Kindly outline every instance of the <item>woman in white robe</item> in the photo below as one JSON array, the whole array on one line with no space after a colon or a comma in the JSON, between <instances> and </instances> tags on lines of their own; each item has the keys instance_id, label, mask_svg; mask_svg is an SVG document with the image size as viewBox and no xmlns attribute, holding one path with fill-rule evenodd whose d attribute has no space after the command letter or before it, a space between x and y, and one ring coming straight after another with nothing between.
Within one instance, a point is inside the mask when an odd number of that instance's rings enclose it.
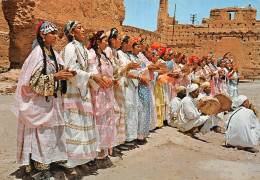
<instances>
[{"instance_id":1,"label":"woman in white robe","mask_svg":"<svg viewBox=\"0 0 260 180\"><path fill-rule=\"evenodd\" d=\"M64 160L67 160L67 154L65 141L65 137L63 111L61 93L61 79L65 80L71 78L77 72L71 72L67 70L62 70L64 65L63 61L57 52L55 52L52 48L56 41L57 37L57 27L53 24L47 21L39 24L36 29L37 37L36 44L33 50L25 61L22 68L15 95L15 101L13 109L14 114L18 117L17 148L17 162L26 166L26 171L28 174L31 170L30 162L34 162L34 167L38 170L48 172L51 163ZM49 174L44 175L46 179Z\"/></svg>"},{"instance_id":2,"label":"woman in white robe","mask_svg":"<svg viewBox=\"0 0 260 180\"><path fill-rule=\"evenodd\" d=\"M114 74L114 78L118 79L118 85L113 87L114 96L115 100L114 107L116 126L117 130L117 135L118 145L123 144L125 141L125 116L126 118L125 109L125 100L124 83L125 77L121 76L120 74L123 67L121 67L118 55L118 50L121 46L121 43L123 34L118 32L117 28L113 28L108 32L106 33L108 37L108 43L109 45L105 50L106 55L110 60L112 62Z\"/></svg>"},{"instance_id":3,"label":"woman in white robe","mask_svg":"<svg viewBox=\"0 0 260 180\"><path fill-rule=\"evenodd\" d=\"M95 158L98 150L99 152L99 136L96 124L93 117L93 106L92 104L90 88L94 88L98 87L94 80L98 82L99 76L91 55L89 51L84 47L83 42L85 37L85 33L84 29L80 23L76 21L71 21L67 23L64 29L65 33L67 37L70 42L66 46L63 52L61 53L64 57L65 62L65 66L71 70L76 70L78 74L67 83L67 93L63 96L64 104L64 112L66 127L66 140L68 152L68 158L67 167L72 168L76 166L84 164Z\"/></svg>"},{"instance_id":4,"label":"woman in white robe","mask_svg":"<svg viewBox=\"0 0 260 180\"><path fill-rule=\"evenodd\" d=\"M127 141L126 145L134 145L128 142L130 142L138 138L138 109L141 105L138 94L138 86L139 82L142 78L142 76L137 76L140 72L140 70L135 70L136 68L140 68L140 64L131 61L130 55L128 53L132 48L132 44L129 36L126 36L122 41L121 51L120 49L118 52L119 59L121 66L125 66L125 70L122 73L124 72L126 78L125 81L125 95L126 117L126 141Z\"/></svg>"}]
</instances>

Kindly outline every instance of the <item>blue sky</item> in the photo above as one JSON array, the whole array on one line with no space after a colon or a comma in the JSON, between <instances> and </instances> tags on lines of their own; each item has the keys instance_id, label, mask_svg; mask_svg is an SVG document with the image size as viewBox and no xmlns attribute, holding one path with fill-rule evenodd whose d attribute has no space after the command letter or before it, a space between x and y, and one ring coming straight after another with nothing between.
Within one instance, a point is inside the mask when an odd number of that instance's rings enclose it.
<instances>
[{"instance_id":1,"label":"blue sky","mask_svg":"<svg viewBox=\"0 0 260 180\"><path fill-rule=\"evenodd\" d=\"M202 17L209 18L210 12L211 9L215 8L234 7L232 6L243 7L248 6L250 3L252 7L256 7L258 12L257 15L257 19L260 20L260 0L168 0L169 4L168 7L169 15L172 17L174 13L174 5L176 4L177 8L176 13L176 20L178 20L180 24L191 24L190 18L190 14L197 14L197 20L194 24L201 24ZM157 24L157 20L159 5L159 0L124 0L124 5L126 9L125 19L123 23L124 25L128 25L133 26L152 31L156 30Z\"/></svg>"}]
</instances>

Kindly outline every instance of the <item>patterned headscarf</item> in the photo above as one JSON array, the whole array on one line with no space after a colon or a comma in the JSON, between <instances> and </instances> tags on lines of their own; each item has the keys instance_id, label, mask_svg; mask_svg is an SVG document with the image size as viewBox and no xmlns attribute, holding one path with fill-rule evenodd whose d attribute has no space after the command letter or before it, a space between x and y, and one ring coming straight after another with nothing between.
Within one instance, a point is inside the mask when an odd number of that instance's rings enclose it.
<instances>
[{"instance_id":1,"label":"patterned headscarf","mask_svg":"<svg viewBox=\"0 0 260 180\"><path fill-rule=\"evenodd\" d=\"M193 64L194 60L198 57L194 56L191 56L189 59L189 63L192 64Z\"/></svg>"},{"instance_id":2,"label":"patterned headscarf","mask_svg":"<svg viewBox=\"0 0 260 180\"><path fill-rule=\"evenodd\" d=\"M220 57L217 61L217 65L219 65L222 60L224 61L223 57Z\"/></svg>"},{"instance_id":3,"label":"patterned headscarf","mask_svg":"<svg viewBox=\"0 0 260 180\"><path fill-rule=\"evenodd\" d=\"M106 36L103 30L99 31L97 31L97 32L89 34L90 39L89 37L90 45L89 44L88 49L95 48L93 47L97 46L97 40L102 40L105 36L106 38Z\"/></svg>"},{"instance_id":4,"label":"patterned headscarf","mask_svg":"<svg viewBox=\"0 0 260 180\"><path fill-rule=\"evenodd\" d=\"M44 22L39 23L36 28L36 34L40 33L38 32L43 32L44 35L45 33L45 35L53 31L58 31L58 29L56 25L48 21L44 21Z\"/></svg>"},{"instance_id":5,"label":"patterned headscarf","mask_svg":"<svg viewBox=\"0 0 260 180\"><path fill-rule=\"evenodd\" d=\"M64 32L67 37L70 35L71 30L75 28L79 23L80 25L80 22L76 21L70 21L65 25L64 30Z\"/></svg>"}]
</instances>

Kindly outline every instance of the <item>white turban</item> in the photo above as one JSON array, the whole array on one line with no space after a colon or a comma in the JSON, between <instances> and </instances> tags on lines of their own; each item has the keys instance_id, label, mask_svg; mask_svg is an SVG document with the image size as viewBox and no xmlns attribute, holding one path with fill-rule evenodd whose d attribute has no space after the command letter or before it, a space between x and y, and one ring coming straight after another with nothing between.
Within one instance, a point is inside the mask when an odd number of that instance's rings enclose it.
<instances>
[{"instance_id":1,"label":"white turban","mask_svg":"<svg viewBox=\"0 0 260 180\"><path fill-rule=\"evenodd\" d=\"M247 96L243 95L239 95L237 98L236 97L234 101L235 105L239 107L240 106L248 99Z\"/></svg>"},{"instance_id":2,"label":"white turban","mask_svg":"<svg viewBox=\"0 0 260 180\"><path fill-rule=\"evenodd\" d=\"M187 93L193 92L194 91L198 89L199 88L198 84L191 84L187 86Z\"/></svg>"}]
</instances>

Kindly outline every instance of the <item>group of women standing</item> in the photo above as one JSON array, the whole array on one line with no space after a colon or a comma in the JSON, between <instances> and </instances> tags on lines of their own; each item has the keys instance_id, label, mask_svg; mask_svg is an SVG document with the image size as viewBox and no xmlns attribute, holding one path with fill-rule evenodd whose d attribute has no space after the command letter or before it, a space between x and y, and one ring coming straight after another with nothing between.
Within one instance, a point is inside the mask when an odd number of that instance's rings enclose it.
<instances>
[{"instance_id":1,"label":"group of women standing","mask_svg":"<svg viewBox=\"0 0 260 180\"><path fill-rule=\"evenodd\" d=\"M94 161L102 161L115 151L126 150L136 144L143 145L151 132L157 127L163 127L163 121L168 118L168 106L170 99L176 96L174 90L177 86L210 81L213 86L212 94L219 93L228 93L232 96L237 96L237 70L234 66L234 61L224 62L223 58L217 61L217 67L214 63L214 56L210 54L200 59L193 55L188 61L186 56L162 47L158 44L147 45L145 38L126 36L113 27L109 32L98 31L89 35L89 46L85 47L85 30L81 23L76 21L69 21L64 28L64 32L69 42L59 54L52 49L57 39L57 28L53 23L46 21L39 24L36 29L37 39L33 44L33 50L23 64L15 96L15 103L13 111L18 117L19 121L18 132L18 141L17 162L26 165L26 171L30 172L32 167L41 172L48 172L51 163L55 163L68 168L72 168Z\"/></svg>"}]
</instances>

